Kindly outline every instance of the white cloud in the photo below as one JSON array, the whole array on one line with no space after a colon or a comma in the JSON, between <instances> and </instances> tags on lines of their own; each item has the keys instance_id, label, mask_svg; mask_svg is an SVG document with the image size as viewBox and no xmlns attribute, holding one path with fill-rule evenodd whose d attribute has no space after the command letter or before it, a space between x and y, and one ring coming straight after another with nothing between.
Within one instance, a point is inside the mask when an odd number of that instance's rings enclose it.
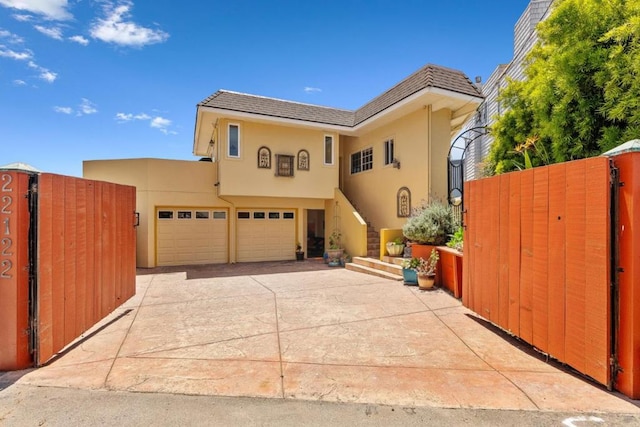
<instances>
[{"instance_id":1,"label":"white cloud","mask_svg":"<svg viewBox=\"0 0 640 427\"><path fill-rule=\"evenodd\" d=\"M68 10L68 0L0 0L0 5L5 7L37 14L42 15L46 18L52 20L68 20L72 18L72 14ZM26 16L24 15L14 15L14 17L19 16Z\"/></svg>"},{"instance_id":2,"label":"white cloud","mask_svg":"<svg viewBox=\"0 0 640 427\"><path fill-rule=\"evenodd\" d=\"M166 135L176 135L178 133L168 128L172 125L172 121L166 118L159 116L153 117L145 113L135 114L118 112L114 119L120 123L128 122L133 120L146 121L150 121L150 127L157 129Z\"/></svg>"},{"instance_id":3,"label":"white cloud","mask_svg":"<svg viewBox=\"0 0 640 427\"><path fill-rule=\"evenodd\" d=\"M32 20L33 18L33 16L32 15L22 14L16 14L12 15L15 20L22 22L27 22Z\"/></svg>"},{"instance_id":4,"label":"white cloud","mask_svg":"<svg viewBox=\"0 0 640 427\"><path fill-rule=\"evenodd\" d=\"M25 50L22 52L17 52L4 46L5 45L0 45L0 57L4 57L16 60L27 60L33 58L33 53L29 50Z\"/></svg>"},{"instance_id":5,"label":"white cloud","mask_svg":"<svg viewBox=\"0 0 640 427\"><path fill-rule=\"evenodd\" d=\"M73 109L70 107L53 106L53 110L58 113L70 115L73 113Z\"/></svg>"},{"instance_id":6,"label":"white cloud","mask_svg":"<svg viewBox=\"0 0 640 427\"><path fill-rule=\"evenodd\" d=\"M316 93L321 92L323 91L319 88L313 87L304 87L304 92L309 93Z\"/></svg>"},{"instance_id":7,"label":"white cloud","mask_svg":"<svg viewBox=\"0 0 640 427\"><path fill-rule=\"evenodd\" d=\"M129 0L122 0L116 4L111 2L107 2L104 7L105 17L94 22L90 30L91 36L105 42L125 46L141 47L146 45L164 42L168 39L169 34L161 30L144 27L130 20L133 3Z\"/></svg>"},{"instance_id":8,"label":"white cloud","mask_svg":"<svg viewBox=\"0 0 640 427\"><path fill-rule=\"evenodd\" d=\"M0 29L0 38L5 39L10 43L13 44L20 44L24 42L23 38L6 30L2 29Z\"/></svg>"},{"instance_id":9,"label":"white cloud","mask_svg":"<svg viewBox=\"0 0 640 427\"><path fill-rule=\"evenodd\" d=\"M58 27L46 27L39 25L35 25L34 28L41 33L51 38L58 40L63 40L62 28Z\"/></svg>"},{"instance_id":10,"label":"white cloud","mask_svg":"<svg viewBox=\"0 0 640 427\"><path fill-rule=\"evenodd\" d=\"M82 98L82 100L78 108L77 116L94 114L98 112L96 105L89 100L85 98Z\"/></svg>"},{"instance_id":11,"label":"white cloud","mask_svg":"<svg viewBox=\"0 0 640 427\"><path fill-rule=\"evenodd\" d=\"M89 40L84 37L80 35L76 35L68 38L68 39L81 45L86 46L89 44Z\"/></svg>"},{"instance_id":12,"label":"white cloud","mask_svg":"<svg viewBox=\"0 0 640 427\"><path fill-rule=\"evenodd\" d=\"M17 86L23 86L27 84L24 80L17 79L13 81L13 84Z\"/></svg>"},{"instance_id":13,"label":"white cloud","mask_svg":"<svg viewBox=\"0 0 640 427\"><path fill-rule=\"evenodd\" d=\"M37 70L40 74L37 76L41 79L46 81L50 83L53 83L57 78L58 74L47 69L39 65L32 61L29 61L28 66L33 69Z\"/></svg>"}]
</instances>

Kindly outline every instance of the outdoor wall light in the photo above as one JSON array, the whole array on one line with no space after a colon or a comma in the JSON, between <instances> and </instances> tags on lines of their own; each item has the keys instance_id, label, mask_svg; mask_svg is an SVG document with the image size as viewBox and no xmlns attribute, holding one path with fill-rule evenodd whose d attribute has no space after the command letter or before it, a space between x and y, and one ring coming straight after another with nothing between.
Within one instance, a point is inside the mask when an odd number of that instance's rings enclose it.
<instances>
[{"instance_id":1,"label":"outdoor wall light","mask_svg":"<svg viewBox=\"0 0 640 427\"><path fill-rule=\"evenodd\" d=\"M401 164L398 160L394 158L392 162L392 167L395 168L400 169Z\"/></svg>"}]
</instances>

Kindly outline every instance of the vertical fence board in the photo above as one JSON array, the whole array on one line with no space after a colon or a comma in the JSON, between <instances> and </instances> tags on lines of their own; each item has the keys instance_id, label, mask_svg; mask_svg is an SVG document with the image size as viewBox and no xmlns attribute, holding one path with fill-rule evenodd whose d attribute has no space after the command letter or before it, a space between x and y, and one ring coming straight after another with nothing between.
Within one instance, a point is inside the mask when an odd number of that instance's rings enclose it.
<instances>
[{"instance_id":1,"label":"vertical fence board","mask_svg":"<svg viewBox=\"0 0 640 427\"><path fill-rule=\"evenodd\" d=\"M64 325L64 337L65 343L71 342L77 335L76 324L76 318L77 314L76 307L76 276L75 272L76 258L76 226L77 224L75 216L76 212L76 180L71 177L65 177L63 181L64 189L65 193L64 198L63 214L64 222L64 234L63 238L64 244L64 273L65 281L64 304L65 308Z\"/></svg>"},{"instance_id":2,"label":"vertical fence board","mask_svg":"<svg viewBox=\"0 0 640 427\"><path fill-rule=\"evenodd\" d=\"M567 221L565 211L566 185L566 167L565 163L549 166L549 181L550 185L549 200L549 222L548 245L549 254L548 261L548 297L549 301L548 328L548 354L560 360L564 360L565 356L565 238Z\"/></svg>"},{"instance_id":3,"label":"vertical fence board","mask_svg":"<svg viewBox=\"0 0 640 427\"><path fill-rule=\"evenodd\" d=\"M473 203L474 197L474 184L471 180L464 183L464 202L462 215L463 221L463 237L464 245L469 248L474 246L474 240L472 232L476 228L473 224L473 216L468 215L468 212ZM470 273L473 267L472 261L472 257L467 256L463 256L463 265L462 274L463 278L462 301L464 306L471 307Z\"/></svg>"},{"instance_id":4,"label":"vertical fence board","mask_svg":"<svg viewBox=\"0 0 640 427\"><path fill-rule=\"evenodd\" d=\"M91 325L87 322L86 315L87 286L86 273L87 244L86 235L87 196L86 191L86 182L82 180L76 180L76 210L75 214L76 220L75 249L75 265L76 299L75 303L76 311L76 315L75 336L78 336Z\"/></svg>"},{"instance_id":5,"label":"vertical fence board","mask_svg":"<svg viewBox=\"0 0 640 427\"><path fill-rule=\"evenodd\" d=\"M520 231L521 235L520 298L520 336L526 341L531 343L533 338L533 269L533 197L534 169L521 172L521 227Z\"/></svg>"},{"instance_id":6,"label":"vertical fence board","mask_svg":"<svg viewBox=\"0 0 640 427\"><path fill-rule=\"evenodd\" d=\"M94 232L96 244L94 250L94 291L95 295L94 306L95 313L102 313L103 311L102 295L103 273L103 246L102 242L103 232L103 182L95 182L95 190L94 195L96 208L94 212Z\"/></svg>"},{"instance_id":7,"label":"vertical fence board","mask_svg":"<svg viewBox=\"0 0 640 427\"><path fill-rule=\"evenodd\" d=\"M500 193L498 215L499 213L499 222L498 263L499 267L498 280L498 325L507 330L509 329L509 300L510 296L509 289L509 258L510 244L509 229L510 221L509 216L510 210L509 206L510 192L510 175L502 175L500 181Z\"/></svg>"},{"instance_id":8,"label":"vertical fence board","mask_svg":"<svg viewBox=\"0 0 640 427\"><path fill-rule=\"evenodd\" d=\"M486 316L486 309L483 295L487 288L483 286L473 286L474 291L473 294L475 307L478 312L484 316ZM488 255L486 244L486 233L477 232L476 235L476 246L475 250L481 254L481 259L486 259ZM475 264L476 273L475 277L482 283L485 284L487 280L487 263L481 262ZM488 185L486 180L482 180L478 182L479 189L478 194L478 198L475 202L477 207L486 196L485 187ZM479 230L487 230L488 220L486 213L484 215L480 215L478 219Z\"/></svg>"},{"instance_id":9,"label":"vertical fence board","mask_svg":"<svg viewBox=\"0 0 640 427\"><path fill-rule=\"evenodd\" d=\"M489 257L495 261L487 264L488 270L487 282L490 292L484 295L485 306L488 310L489 315L488 319L495 323L499 322L499 301L498 270L499 248L498 250L499 236L499 222L500 214L499 210L500 190L500 182L502 177L493 177L489 190L488 198L484 202L488 203L489 213L489 218L487 230L488 234L487 249L489 253Z\"/></svg>"},{"instance_id":10,"label":"vertical fence board","mask_svg":"<svg viewBox=\"0 0 640 427\"><path fill-rule=\"evenodd\" d=\"M610 306L609 281L610 275L609 258L610 254L609 201L610 200L608 158L595 158L586 160L586 198L585 202L586 214L585 252L586 257L585 270L586 275L585 290L585 321L585 373L602 383L606 383L609 377L609 367L608 360L610 353L610 342L608 338L610 333Z\"/></svg>"},{"instance_id":11,"label":"vertical fence board","mask_svg":"<svg viewBox=\"0 0 640 427\"><path fill-rule=\"evenodd\" d=\"M566 197L567 207L567 220L570 225L566 229L566 317L567 321L566 328L566 361L581 372L585 372L585 282L586 278L585 271L585 235L588 231L585 221L586 208L585 203L586 196L585 181L585 163L581 161L573 164L571 168L567 168L567 193Z\"/></svg>"},{"instance_id":12,"label":"vertical fence board","mask_svg":"<svg viewBox=\"0 0 640 427\"><path fill-rule=\"evenodd\" d=\"M61 349L66 344L65 339L65 266L64 262L65 258L65 243L64 239L65 229L65 219L64 215L65 197L64 176L53 175L51 180L53 200L52 212L53 220L51 233L53 258L51 266L52 270L52 288L54 315L53 314L52 330L54 346L54 351Z\"/></svg>"},{"instance_id":13,"label":"vertical fence board","mask_svg":"<svg viewBox=\"0 0 640 427\"><path fill-rule=\"evenodd\" d=\"M86 285L85 289L86 293L86 299L84 303L86 318L89 326L97 323L100 319L99 313L95 311L94 302L96 294L95 289L95 248L96 244L95 233L95 184L91 181L86 181L86 225L85 229L86 237L86 270L85 275Z\"/></svg>"},{"instance_id":14,"label":"vertical fence board","mask_svg":"<svg viewBox=\"0 0 640 427\"><path fill-rule=\"evenodd\" d=\"M53 252L53 204L52 175L44 175L39 178L38 187L38 256L37 263L42 266L39 271L38 278L38 295L39 315L37 328L39 336L37 354L38 359L49 359L54 353L54 346L52 328L54 312L56 308L53 303L53 283L52 274ZM35 365L39 364L41 360L35 360Z\"/></svg>"},{"instance_id":15,"label":"vertical fence board","mask_svg":"<svg viewBox=\"0 0 640 427\"><path fill-rule=\"evenodd\" d=\"M534 168L533 209L533 305L533 345L539 348L548 348L548 215L549 185L548 168Z\"/></svg>"},{"instance_id":16,"label":"vertical fence board","mask_svg":"<svg viewBox=\"0 0 640 427\"><path fill-rule=\"evenodd\" d=\"M520 336L520 293L521 259L520 253L521 243L521 200L520 196L521 186L521 175L513 173L508 175L510 183L509 210L509 281L509 324L508 330L514 334Z\"/></svg>"}]
</instances>

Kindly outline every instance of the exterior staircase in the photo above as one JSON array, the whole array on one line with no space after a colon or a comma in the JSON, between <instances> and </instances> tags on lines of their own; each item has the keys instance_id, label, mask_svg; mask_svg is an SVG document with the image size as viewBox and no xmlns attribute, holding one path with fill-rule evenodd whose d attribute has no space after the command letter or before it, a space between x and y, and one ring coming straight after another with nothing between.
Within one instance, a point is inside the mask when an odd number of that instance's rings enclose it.
<instances>
[{"instance_id":1,"label":"exterior staircase","mask_svg":"<svg viewBox=\"0 0 640 427\"><path fill-rule=\"evenodd\" d=\"M345 266L346 269L392 280L400 281L403 280L402 269L400 265L388 263L377 259L366 257L354 257L351 263L347 263Z\"/></svg>"},{"instance_id":2,"label":"exterior staircase","mask_svg":"<svg viewBox=\"0 0 640 427\"><path fill-rule=\"evenodd\" d=\"M376 231L374 227L367 221L367 257L375 258L379 258L380 250L380 236L378 231Z\"/></svg>"}]
</instances>

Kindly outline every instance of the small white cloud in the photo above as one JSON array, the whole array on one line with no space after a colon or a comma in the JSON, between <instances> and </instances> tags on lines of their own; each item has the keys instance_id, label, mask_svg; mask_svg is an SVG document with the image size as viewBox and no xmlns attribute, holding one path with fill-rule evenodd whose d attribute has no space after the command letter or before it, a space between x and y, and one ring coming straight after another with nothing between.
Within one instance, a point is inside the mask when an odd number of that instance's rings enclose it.
<instances>
[{"instance_id":1,"label":"small white cloud","mask_svg":"<svg viewBox=\"0 0 640 427\"><path fill-rule=\"evenodd\" d=\"M77 116L94 114L98 112L96 105L89 100L85 98L82 98L80 105L79 104L77 115L79 115Z\"/></svg>"},{"instance_id":2,"label":"small white cloud","mask_svg":"<svg viewBox=\"0 0 640 427\"><path fill-rule=\"evenodd\" d=\"M69 20L74 16L67 10L68 6L68 0L0 0L0 5L9 8L33 13L43 15L46 19L55 20ZM25 15L16 15L20 17Z\"/></svg>"},{"instance_id":3,"label":"small white cloud","mask_svg":"<svg viewBox=\"0 0 640 427\"><path fill-rule=\"evenodd\" d=\"M150 126L154 128L163 129L165 129L171 125L171 120L158 116L151 120Z\"/></svg>"},{"instance_id":4,"label":"small white cloud","mask_svg":"<svg viewBox=\"0 0 640 427\"><path fill-rule=\"evenodd\" d=\"M41 25L35 25L34 28L41 33L47 36L48 37L58 40L63 40L62 28L56 26L54 27L45 27Z\"/></svg>"},{"instance_id":5,"label":"small white cloud","mask_svg":"<svg viewBox=\"0 0 640 427\"><path fill-rule=\"evenodd\" d=\"M70 115L73 113L73 109L70 107L53 106L53 110L58 113Z\"/></svg>"},{"instance_id":6,"label":"small white cloud","mask_svg":"<svg viewBox=\"0 0 640 427\"><path fill-rule=\"evenodd\" d=\"M133 118L137 120L150 120L151 118L152 117L144 113L140 113L142 114L135 115Z\"/></svg>"},{"instance_id":7,"label":"small white cloud","mask_svg":"<svg viewBox=\"0 0 640 427\"><path fill-rule=\"evenodd\" d=\"M13 84L17 86L23 86L27 84L24 80L17 79L13 81Z\"/></svg>"},{"instance_id":8,"label":"small white cloud","mask_svg":"<svg viewBox=\"0 0 640 427\"><path fill-rule=\"evenodd\" d=\"M80 35L76 35L68 38L69 40L84 46L86 46L89 44L89 40L84 37Z\"/></svg>"},{"instance_id":9,"label":"small white cloud","mask_svg":"<svg viewBox=\"0 0 640 427\"><path fill-rule=\"evenodd\" d=\"M92 37L105 42L125 46L141 47L146 45L165 42L168 38L170 34L158 29L154 29L142 26L130 20L133 3L129 0L122 0L116 5L108 1L104 7L105 17L94 22L90 29L90 33Z\"/></svg>"},{"instance_id":10,"label":"small white cloud","mask_svg":"<svg viewBox=\"0 0 640 427\"><path fill-rule=\"evenodd\" d=\"M33 16L32 15L22 14L16 14L12 15L15 20L22 22L28 22L32 20L33 18Z\"/></svg>"},{"instance_id":11,"label":"small white cloud","mask_svg":"<svg viewBox=\"0 0 640 427\"><path fill-rule=\"evenodd\" d=\"M20 44L24 42L23 38L6 30L0 28L0 39L6 39L8 43L15 44Z\"/></svg>"},{"instance_id":12,"label":"small white cloud","mask_svg":"<svg viewBox=\"0 0 640 427\"><path fill-rule=\"evenodd\" d=\"M29 61L28 64L29 67L36 70L40 73L38 76L41 79L46 81L50 83L53 83L57 78L58 74L47 69L39 65L32 61Z\"/></svg>"},{"instance_id":13,"label":"small white cloud","mask_svg":"<svg viewBox=\"0 0 640 427\"><path fill-rule=\"evenodd\" d=\"M27 60L33 58L33 53L29 50L25 50L21 52L17 52L4 46L5 45L0 45L0 57L4 57L16 60Z\"/></svg>"},{"instance_id":14,"label":"small white cloud","mask_svg":"<svg viewBox=\"0 0 640 427\"><path fill-rule=\"evenodd\" d=\"M313 87L304 87L304 92L309 93L316 93L321 92L323 91L319 88Z\"/></svg>"},{"instance_id":15,"label":"small white cloud","mask_svg":"<svg viewBox=\"0 0 640 427\"><path fill-rule=\"evenodd\" d=\"M121 113L120 112L116 114L115 118L118 122L122 122L121 123L130 121L133 119L133 115L131 114L129 114Z\"/></svg>"}]
</instances>

